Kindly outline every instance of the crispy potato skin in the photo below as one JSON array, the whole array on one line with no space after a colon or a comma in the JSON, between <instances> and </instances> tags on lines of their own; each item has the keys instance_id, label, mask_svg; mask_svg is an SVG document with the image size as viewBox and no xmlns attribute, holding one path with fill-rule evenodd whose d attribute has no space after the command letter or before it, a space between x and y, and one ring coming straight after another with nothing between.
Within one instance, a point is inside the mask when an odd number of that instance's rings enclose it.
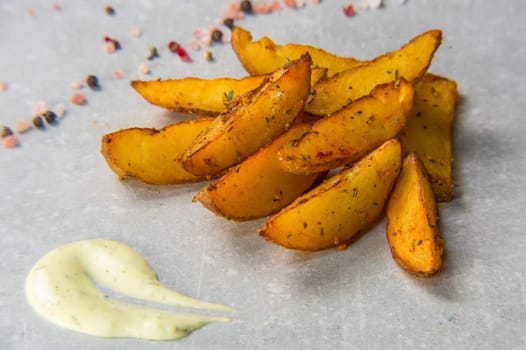
<instances>
[{"instance_id":1,"label":"crispy potato skin","mask_svg":"<svg viewBox=\"0 0 526 350\"><path fill-rule=\"evenodd\" d=\"M178 79L156 80L143 81L139 80L132 81L131 85L145 100L154 105L177 112L184 113L195 114L199 116L216 116L227 108L229 103L233 101L240 96L250 91L258 88L265 80L266 75L260 75L256 76L248 76L240 79L228 78L221 78L209 79L190 77ZM313 67L311 70L311 82L312 84L326 78L327 72L326 68Z\"/></svg>"},{"instance_id":2,"label":"crispy potato skin","mask_svg":"<svg viewBox=\"0 0 526 350\"><path fill-rule=\"evenodd\" d=\"M348 105L343 109L316 122L310 130L297 140L286 143L279 153L280 164L285 170L297 173L303 173L318 172L339 167L357 160L376 148L384 142L397 136L406 124L412 108L414 91L411 83L402 79L399 81L377 86L370 95L361 98Z\"/></svg>"},{"instance_id":3,"label":"crispy potato skin","mask_svg":"<svg viewBox=\"0 0 526 350\"><path fill-rule=\"evenodd\" d=\"M304 55L302 58L271 74L265 82L259 89L249 92L230 104L228 110L219 115L204 131L200 133L185 152L182 158L183 167L190 173L201 176L210 176L215 175L238 163L287 130L293 122L305 103L310 89L310 69L311 61L309 55Z\"/></svg>"},{"instance_id":4,"label":"crispy potato skin","mask_svg":"<svg viewBox=\"0 0 526 350\"><path fill-rule=\"evenodd\" d=\"M174 184L198 181L203 178L189 173L180 166L180 157L196 135L212 122L213 118L203 118L196 120L179 122L165 127L160 130L148 128L133 128L125 129L104 135L101 142L101 152L109 167L121 178L133 178L151 184Z\"/></svg>"},{"instance_id":5,"label":"crispy potato skin","mask_svg":"<svg viewBox=\"0 0 526 350\"><path fill-rule=\"evenodd\" d=\"M199 201L205 207L217 214L231 220L243 221L263 217L274 213L287 205L314 185L319 183L325 176L325 172L306 175L295 174L281 170L277 156L277 150L286 142L298 137L311 127L307 124L297 124L271 143L231 169L217 181L201 189L192 200Z\"/></svg>"},{"instance_id":6,"label":"crispy potato skin","mask_svg":"<svg viewBox=\"0 0 526 350\"><path fill-rule=\"evenodd\" d=\"M402 77L413 83L423 76L431 62L433 55L441 42L442 32L438 30L430 30L416 37L396 51L385 54L367 63L336 74L315 84L310 98L305 107L306 112L317 115L326 115L338 111L350 102L369 94L375 85L388 83Z\"/></svg>"},{"instance_id":7,"label":"crispy potato skin","mask_svg":"<svg viewBox=\"0 0 526 350\"><path fill-rule=\"evenodd\" d=\"M401 166L401 146L397 139L388 141L352 166L326 180L321 184L297 199L267 221L264 227L258 230L259 234L268 240L288 248L302 250L313 251L345 245L378 220L382 213Z\"/></svg>"},{"instance_id":8,"label":"crispy potato skin","mask_svg":"<svg viewBox=\"0 0 526 350\"><path fill-rule=\"evenodd\" d=\"M179 112L190 113L196 113L202 115L216 115L223 111L229 103L234 98L256 88L262 84L265 76L251 76L240 79L228 78L205 79L190 77L179 79L159 80L141 81L137 80L131 82L131 86L146 100L152 104L160 107Z\"/></svg>"},{"instance_id":9,"label":"crispy potato skin","mask_svg":"<svg viewBox=\"0 0 526 350\"><path fill-rule=\"evenodd\" d=\"M451 201L453 194L454 181L452 173L452 160L453 156L452 145L452 133L458 96L457 83L449 79L428 73L415 85L415 96L414 105L408 123L399 136L404 154L411 152L416 152L423 164L430 181L437 201L442 202Z\"/></svg>"},{"instance_id":10,"label":"crispy potato skin","mask_svg":"<svg viewBox=\"0 0 526 350\"><path fill-rule=\"evenodd\" d=\"M252 36L250 32L237 26L233 28L231 38L231 45L240 62L249 74L254 75L267 74L281 67L291 60L297 59L307 52L310 54L314 66L324 67L328 69L327 75L331 76L338 72L353 68L365 63L365 62L349 57L340 57L319 48L313 47L308 45L294 44L279 45L275 43L268 37L263 37L256 41L252 41Z\"/></svg>"},{"instance_id":11,"label":"crispy potato skin","mask_svg":"<svg viewBox=\"0 0 526 350\"><path fill-rule=\"evenodd\" d=\"M443 240L440 235L437 208L432 189L424 170L423 166L415 153L409 153L404 159L401 173L397 181L387 207L387 236L394 260L404 269L413 274L421 276L431 276L439 270L442 264Z\"/></svg>"}]
</instances>

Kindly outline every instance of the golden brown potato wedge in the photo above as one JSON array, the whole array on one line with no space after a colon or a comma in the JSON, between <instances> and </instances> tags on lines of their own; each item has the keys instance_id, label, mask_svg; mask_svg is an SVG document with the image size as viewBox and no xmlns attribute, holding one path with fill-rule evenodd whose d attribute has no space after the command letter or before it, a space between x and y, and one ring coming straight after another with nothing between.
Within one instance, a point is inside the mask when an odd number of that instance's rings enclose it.
<instances>
[{"instance_id":1,"label":"golden brown potato wedge","mask_svg":"<svg viewBox=\"0 0 526 350\"><path fill-rule=\"evenodd\" d=\"M451 200L454 186L452 171L452 131L455 115L455 111L458 97L457 84L453 81L436 75L426 74L415 86L415 96L414 105L409 121L399 136L404 154L413 151L417 153L425 168L430 180L437 201L442 202Z\"/></svg>"},{"instance_id":2,"label":"golden brown potato wedge","mask_svg":"<svg viewBox=\"0 0 526 350\"><path fill-rule=\"evenodd\" d=\"M315 84L308 102L305 107L306 112L317 115L326 115L339 110L350 102L370 93L374 86L390 82L402 77L411 82L416 82L426 71L431 62L434 53L440 44L442 35L440 30L430 30L416 37L398 50L380 56L366 64L339 73Z\"/></svg>"},{"instance_id":3,"label":"golden brown potato wedge","mask_svg":"<svg viewBox=\"0 0 526 350\"><path fill-rule=\"evenodd\" d=\"M266 216L276 212L284 207L324 178L326 173L316 173L307 175L295 174L281 170L277 156L277 151L285 143L300 136L310 128L310 124L297 124L271 143L231 169L217 181L205 187L194 197L193 201L199 201L205 207L217 214L232 220L250 220Z\"/></svg>"},{"instance_id":4,"label":"golden brown potato wedge","mask_svg":"<svg viewBox=\"0 0 526 350\"><path fill-rule=\"evenodd\" d=\"M443 241L440 234L439 227L437 207L431 186L416 153L410 153L404 158L402 170L387 205L387 236L394 260L403 268L414 275L429 276L437 272L442 265Z\"/></svg>"},{"instance_id":5,"label":"golden brown potato wedge","mask_svg":"<svg viewBox=\"0 0 526 350\"><path fill-rule=\"evenodd\" d=\"M307 45L295 44L278 45L269 38L265 36L256 41L252 41L252 36L250 32L240 27L233 27L231 38L231 45L240 62L249 74L256 75L267 74L281 67L291 60L297 59L306 52L310 54L314 66L324 67L328 69L327 75L331 76L335 73L355 67L364 63L364 62L351 57L339 57L333 54L318 48Z\"/></svg>"},{"instance_id":6,"label":"golden brown potato wedge","mask_svg":"<svg viewBox=\"0 0 526 350\"><path fill-rule=\"evenodd\" d=\"M413 104L414 91L411 83L406 81L402 78L400 82L393 82L378 86L367 96L360 98L339 111L321 119L313 124L312 128L299 139L286 143L279 153L279 157L285 170L297 173L303 173L318 172L335 168L356 161L386 141L397 136L406 124Z\"/></svg>"},{"instance_id":7,"label":"golden brown potato wedge","mask_svg":"<svg viewBox=\"0 0 526 350\"><path fill-rule=\"evenodd\" d=\"M401 166L401 147L397 139L388 141L352 166L326 180L321 184L297 199L267 221L264 227L257 231L261 236L273 242L288 248L313 251L347 244L361 232L370 227L381 215Z\"/></svg>"},{"instance_id":8,"label":"golden brown potato wedge","mask_svg":"<svg viewBox=\"0 0 526 350\"><path fill-rule=\"evenodd\" d=\"M265 76L251 76L240 79L228 78L204 79L191 77L179 79L141 81L132 81L131 86L145 99L152 104L164 108L179 112L205 114L218 114L223 111L228 104L236 97L256 88L263 82Z\"/></svg>"},{"instance_id":9,"label":"golden brown potato wedge","mask_svg":"<svg viewBox=\"0 0 526 350\"><path fill-rule=\"evenodd\" d=\"M261 75L258 76L248 76L240 79L228 78L221 78L209 79L190 77L179 79L157 80L143 81L137 80L131 82L131 86L146 100L152 104L157 106L178 112L189 113L195 113L202 116L207 115L216 115L225 110L229 103L249 91L257 88L264 82L265 76ZM315 67L311 69L311 82L314 83L326 77L327 69Z\"/></svg>"},{"instance_id":10,"label":"golden brown potato wedge","mask_svg":"<svg viewBox=\"0 0 526 350\"><path fill-rule=\"evenodd\" d=\"M287 130L291 125L303 106L309 93L310 85L310 69L311 61L309 55L305 55L300 59L292 62L268 76L264 84L257 89L247 93L229 105L228 109L217 117L204 131L200 133L185 152L182 158L183 167L190 173L201 176L209 176L217 174L246 158Z\"/></svg>"},{"instance_id":11,"label":"golden brown potato wedge","mask_svg":"<svg viewBox=\"0 0 526 350\"><path fill-rule=\"evenodd\" d=\"M173 184L197 181L203 178L191 174L184 170L180 164L181 155L196 136L200 132L212 122L214 118L204 118L196 120L178 122L158 130L150 128L128 128L102 136L101 152L110 168L121 178L134 178L149 184Z\"/></svg>"}]
</instances>

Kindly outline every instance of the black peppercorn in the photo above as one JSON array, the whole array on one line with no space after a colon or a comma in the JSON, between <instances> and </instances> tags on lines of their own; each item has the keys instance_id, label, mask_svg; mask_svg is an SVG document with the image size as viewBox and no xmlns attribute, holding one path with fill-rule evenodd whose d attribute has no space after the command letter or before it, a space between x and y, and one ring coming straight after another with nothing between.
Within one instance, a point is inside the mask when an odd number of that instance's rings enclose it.
<instances>
[{"instance_id":1,"label":"black peppercorn","mask_svg":"<svg viewBox=\"0 0 526 350\"><path fill-rule=\"evenodd\" d=\"M108 6L105 7L105 12L109 15L113 15L115 14L115 10L112 8L114 7Z\"/></svg>"},{"instance_id":2,"label":"black peppercorn","mask_svg":"<svg viewBox=\"0 0 526 350\"><path fill-rule=\"evenodd\" d=\"M94 89L98 87L98 79L97 77L93 75L89 75L86 79L86 84L92 89Z\"/></svg>"},{"instance_id":3,"label":"black peppercorn","mask_svg":"<svg viewBox=\"0 0 526 350\"><path fill-rule=\"evenodd\" d=\"M245 12L246 13L252 13L253 9L252 8L252 4L250 0L243 0L242 2L241 0L240 7L241 11Z\"/></svg>"},{"instance_id":4,"label":"black peppercorn","mask_svg":"<svg viewBox=\"0 0 526 350\"><path fill-rule=\"evenodd\" d=\"M214 29L211 34L211 40L214 42L221 42L223 37L223 33L218 29Z\"/></svg>"},{"instance_id":5,"label":"black peppercorn","mask_svg":"<svg viewBox=\"0 0 526 350\"><path fill-rule=\"evenodd\" d=\"M52 124L56 122L57 118L57 116L53 111L49 111L49 110L44 113L43 114L42 116L48 124Z\"/></svg>"},{"instance_id":6,"label":"black peppercorn","mask_svg":"<svg viewBox=\"0 0 526 350\"><path fill-rule=\"evenodd\" d=\"M44 127L44 123L42 118L41 116L37 116L32 119L32 121L33 125L37 128L42 129Z\"/></svg>"},{"instance_id":7,"label":"black peppercorn","mask_svg":"<svg viewBox=\"0 0 526 350\"><path fill-rule=\"evenodd\" d=\"M2 126L0 130L0 138L2 138L13 135L13 134L12 130L8 127L6 126Z\"/></svg>"},{"instance_id":8,"label":"black peppercorn","mask_svg":"<svg viewBox=\"0 0 526 350\"><path fill-rule=\"evenodd\" d=\"M231 18L226 18L223 20L223 24L228 28L231 30L233 29L234 25L234 20Z\"/></svg>"}]
</instances>

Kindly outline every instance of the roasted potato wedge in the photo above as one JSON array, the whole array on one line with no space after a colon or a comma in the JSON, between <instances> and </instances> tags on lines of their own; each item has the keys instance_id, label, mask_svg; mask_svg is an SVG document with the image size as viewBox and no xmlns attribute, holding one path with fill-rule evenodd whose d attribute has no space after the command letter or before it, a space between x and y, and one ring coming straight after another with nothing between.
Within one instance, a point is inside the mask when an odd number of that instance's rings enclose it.
<instances>
[{"instance_id":1,"label":"roasted potato wedge","mask_svg":"<svg viewBox=\"0 0 526 350\"><path fill-rule=\"evenodd\" d=\"M214 118L203 118L194 120L175 123L159 130L150 128L128 128L102 136L101 152L110 168L121 178L133 178L151 184L173 184L191 182L203 179L185 171L180 164L180 158L183 153L197 135L212 122Z\"/></svg>"},{"instance_id":2,"label":"roasted potato wedge","mask_svg":"<svg viewBox=\"0 0 526 350\"><path fill-rule=\"evenodd\" d=\"M415 86L415 96L414 105L409 121L399 136L404 154L412 151L417 153L426 170L437 201L442 202L451 200L453 191L454 182L452 172L452 132L458 95L457 84L453 81L436 75L426 74Z\"/></svg>"},{"instance_id":3,"label":"roasted potato wedge","mask_svg":"<svg viewBox=\"0 0 526 350\"><path fill-rule=\"evenodd\" d=\"M224 111L230 102L249 91L257 88L266 80L264 75L257 76L248 76L240 79L228 78L221 78L209 79L189 77L179 79L157 80L144 81L136 80L131 82L131 86L147 101L152 104L163 108L178 112L187 113L195 113L201 116L214 116ZM311 83L317 82L326 77L327 69L323 68L315 67L311 69Z\"/></svg>"},{"instance_id":4,"label":"roasted potato wedge","mask_svg":"<svg viewBox=\"0 0 526 350\"><path fill-rule=\"evenodd\" d=\"M269 75L263 84L258 89L250 91L229 105L228 109L217 117L204 131L200 133L184 153L182 159L183 167L190 173L200 176L208 176L215 175L238 163L287 130L292 124L304 105L310 89L310 72L311 60L308 54Z\"/></svg>"},{"instance_id":5,"label":"roasted potato wedge","mask_svg":"<svg viewBox=\"0 0 526 350\"><path fill-rule=\"evenodd\" d=\"M190 77L179 79L159 80L141 81L137 80L131 82L131 86L145 99L152 104L160 107L179 112L205 114L218 114L223 111L228 104L236 97L256 88L262 84L265 76L249 76L241 79L227 78L205 79Z\"/></svg>"},{"instance_id":6,"label":"roasted potato wedge","mask_svg":"<svg viewBox=\"0 0 526 350\"><path fill-rule=\"evenodd\" d=\"M279 45L275 43L269 38L265 36L256 41L252 41L252 36L250 32L237 26L232 29L231 41L231 45L240 62L247 72L252 75L259 75L269 73L281 67L291 60L297 59L306 52L310 54L314 66L324 67L328 69L327 75L331 76L336 73L342 71L364 64L364 62L350 57L339 57L322 49L306 45L294 44Z\"/></svg>"},{"instance_id":7,"label":"roasted potato wedge","mask_svg":"<svg viewBox=\"0 0 526 350\"><path fill-rule=\"evenodd\" d=\"M426 71L431 62L434 53L440 44L442 35L441 30L430 30L416 37L398 50L380 56L366 64L336 74L315 84L308 102L305 107L306 112L317 115L326 115L338 111L350 102L370 93L374 86L390 82L402 77L411 82L416 82Z\"/></svg>"},{"instance_id":8,"label":"roasted potato wedge","mask_svg":"<svg viewBox=\"0 0 526 350\"><path fill-rule=\"evenodd\" d=\"M387 214L388 222L386 230L387 236L394 260L403 268L414 275L429 276L437 272L441 268L444 242L440 234L437 207L431 186L424 169L416 153L411 152L404 158L402 170L387 205Z\"/></svg>"},{"instance_id":9,"label":"roasted potato wedge","mask_svg":"<svg viewBox=\"0 0 526 350\"><path fill-rule=\"evenodd\" d=\"M283 208L314 185L319 183L325 176L325 172L306 175L290 173L282 170L279 166L279 162L277 158L277 151L285 143L300 136L311 127L307 124L297 124L271 143L231 169L217 181L203 188L194 196L193 201L199 201L205 207L217 214L229 219L238 221L255 219L272 214Z\"/></svg>"},{"instance_id":10,"label":"roasted potato wedge","mask_svg":"<svg viewBox=\"0 0 526 350\"><path fill-rule=\"evenodd\" d=\"M326 180L321 184L297 199L267 221L264 227L258 230L260 235L273 242L288 248L303 250L314 251L337 246L345 246L361 232L370 227L381 215L401 166L401 147L397 139L388 141L356 163L351 167L346 169Z\"/></svg>"},{"instance_id":11,"label":"roasted potato wedge","mask_svg":"<svg viewBox=\"0 0 526 350\"><path fill-rule=\"evenodd\" d=\"M378 86L369 95L358 99L341 110L321 119L315 123L309 131L296 140L286 143L279 153L282 169L297 173L305 173L318 172L339 167L357 160L391 138L395 138L405 126L413 104L414 91L411 83L406 81L402 78L399 82L393 82Z\"/></svg>"}]
</instances>

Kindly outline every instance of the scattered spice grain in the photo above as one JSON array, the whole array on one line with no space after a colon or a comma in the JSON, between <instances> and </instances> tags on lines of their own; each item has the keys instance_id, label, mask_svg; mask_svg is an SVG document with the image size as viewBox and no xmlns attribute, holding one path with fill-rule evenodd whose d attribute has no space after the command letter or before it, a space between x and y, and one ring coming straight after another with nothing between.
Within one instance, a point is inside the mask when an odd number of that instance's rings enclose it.
<instances>
[{"instance_id":1,"label":"scattered spice grain","mask_svg":"<svg viewBox=\"0 0 526 350\"><path fill-rule=\"evenodd\" d=\"M76 80L72 82L71 81L70 87L73 89L78 90L76 89L81 89L83 86L82 82L80 80Z\"/></svg>"},{"instance_id":2,"label":"scattered spice grain","mask_svg":"<svg viewBox=\"0 0 526 350\"><path fill-rule=\"evenodd\" d=\"M22 134L27 132L33 128L33 125L28 121L24 119L20 119L15 121L15 131Z\"/></svg>"},{"instance_id":3,"label":"scattered spice grain","mask_svg":"<svg viewBox=\"0 0 526 350\"><path fill-rule=\"evenodd\" d=\"M19 142L16 136L12 135L11 135L2 139L2 143L5 148L13 148L17 146L18 146Z\"/></svg>"},{"instance_id":4,"label":"scattered spice grain","mask_svg":"<svg viewBox=\"0 0 526 350\"><path fill-rule=\"evenodd\" d=\"M223 20L223 24L228 28L231 30L233 29L234 25L234 19L232 18L224 18Z\"/></svg>"},{"instance_id":5,"label":"scattered spice grain","mask_svg":"<svg viewBox=\"0 0 526 350\"><path fill-rule=\"evenodd\" d=\"M49 109L45 101L39 101L33 105L32 110L32 115L33 117L42 115L43 113Z\"/></svg>"},{"instance_id":6,"label":"scattered spice grain","mask_svg":"<svg viewBox=\"0 0 526 350\"><path fill-rule=\"evenodd\" d=\"M35 116L32 120L33 125L37 128L40 129L44 128L44 124L43 120L41 116Z\"/></svg>"},{"instance_id":7,"label":"scattered spice grain","mask_svg":"<svg viewBox=\"0 0 526 350\"><path fill-rule=\"evenodd\" d=\"M72 103L76 105L83 105L86 103L86 99L84 95L80 93L76 93L71 96L71 103Z\"/></svg>"},{"instance_id":8,"label":"scattered spice grain","mask_svg":"<svg viewBox=\"0 0 526 350\"><path fill-rule=\"evenodd\" d=\"M213 55L211 51L210 50L206 50L205 52L204 50L203 56L205 60L209 62L212 61L213 61Z\"/></svg>"},{"instance_id":9,"label":"scattered spice grain","mask_svg":"<svg viewBox=\"0 0 526 350\"><path fill-rule=\"evenodd\" d=\"M150 69L148 65L144 63L140 63L142 64L139 64L138 69L141 74L148 74L150 73Z\"/></svg>"},{"instance_id":10,"label":"scattered spice grain","mask_svg":"<svg viewBox=\"0 0 526 350\"><path fill-rule=\"evenodd\" d=\"M7 82L3 81L1 82L0 83L0 91L6 91L8 86Z\"/></svg>"},{"instance_id":11,"label":"scattered spice grain","mask_svg":"<svg viewBox=\"0 0 526 350\"><path fill-rule=\"evenodd\" d=\"M158 52L156 48L157 47L152 47L149 49L149 53L147 57L148 60L153 60L155 58L159 57Z\"/></svg>"},{"instance_id":12,"label":"scattered spice grain","mask_svg":"<svg viewBox=\"0 0 526 350\"><path fill-rule=\"evenodd\" d=\"M106 14L111 15L109 16L113 16L115 13L115 11L113 7L111 6L105 6L105 10Z\"/></svg>"},{"instance_id":13,"label":"scattered spice grain","mask_svg":"<svg viewBox=\"0 0 526 350\"><path fill-rule=\"evenodd\" d=\"M91 89L95 89L99 87L99 85L98 78L94 75L88 75L86 79L86 83Z\"/></svg>"},{"instance_id":14,"label":"scattered spice grain","mask_svg":"<svg viewBox=\"0 0 526 350\"><path fill-rule=\"evenodd\" d=\"M250 0L244 0L240 2L240 10L245 13L249 14L253 12L253 9L252 4Z\"/></svg>"},{"instance_id":15,"label":"scattered spice grain","mask_svg":"<svg viewBox=\"0 0 526 350\"><path fill-rule=\"evenodd\" d=\"M0 138L5 138L5 137L13 135L13 133L11 129L7 126L2 126L0 129Z\"/></svg>"},{"instance_id":16,"label":"scattered spice grain","mask_svg":"<svg viewBox=\"0 0 526 350\"><path fill-rule=\"evenodd\" d=\"M356 12L353 6L352 5L348 5L343 8L343 12L345 16L350 17L354 17L356 14Z\"/></svg>"},{"instance_id":17,"label":"scattered spice grain","mask_svg":"<svg viewBox=\"0 0 526 350\"><path fill-rule=\"evenodd\" d=\"M220 30L216 28L212 30L211 35L211 40L214 42L221 42L223 38L223 32Z\"/></svg>"},{"instance_id":18,"label":"scattered spice grain","mask_svg":"<svg viewBox=\"0 0 526 350\"><path fill-rule=\"evenodd\" d=\"M126 77L126 73L123 71L119 69L118 69L114 71L112 75L115 79L121 79L125 77Z\"/></svg>"},{"instance_id":19,"label":"scattered spice grain","mask_svg":"<svg viewBox=\"0 0 526 350\"><path fill-rule=\"evenodd\" d=\"M49 124L53 124L56 122L57 118L57 116L53 111L49 110L42 114L43 119Z\"/></svg>"}]
</instances>

